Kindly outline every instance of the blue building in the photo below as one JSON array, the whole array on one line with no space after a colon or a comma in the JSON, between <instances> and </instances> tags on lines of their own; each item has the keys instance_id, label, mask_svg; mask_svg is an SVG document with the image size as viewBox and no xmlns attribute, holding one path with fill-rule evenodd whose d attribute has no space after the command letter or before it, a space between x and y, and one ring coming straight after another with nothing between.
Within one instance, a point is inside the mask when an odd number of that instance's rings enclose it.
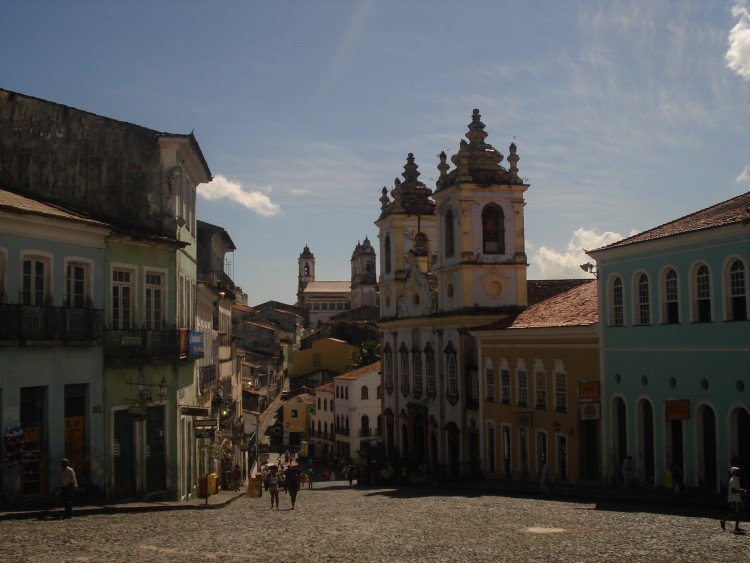
<instances>
[{"instance_id":1,"label":"blue building","mask_svg":"<svg viewBox=\"0 0 750 563\"><path fill-rule=\"evenodd\" d=\"M623 458L633 456L636 481L656 486L669 481L664 471L671 471L688 486L718 491L727 480L727 470L731 464L747 465L750 460L750 323L748 319L748 266L750 262L750 192L607 246L587 252L597 262L602 352L602 394L606 415L602 420L604 464L610 478L617 477Z\"/></svg>"}]
</instances>

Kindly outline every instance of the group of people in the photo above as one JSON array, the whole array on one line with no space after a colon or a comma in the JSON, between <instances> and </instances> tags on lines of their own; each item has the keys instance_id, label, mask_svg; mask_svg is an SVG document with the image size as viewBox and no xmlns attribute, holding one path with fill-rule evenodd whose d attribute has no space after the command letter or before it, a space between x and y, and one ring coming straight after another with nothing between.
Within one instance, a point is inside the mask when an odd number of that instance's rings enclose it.
<instances>
[{"instance_id":1,"label":"group of people","mask_svg":"<svg viewBox=\"0 0 750 563\"><path fill-rule=\"evenodd\" d=\"M299 465L288 465L285 467L272 463L265 466L264 473L264 486L270 495L271 503L271 508L279 509L279 491L282 489L289 494L293 510L295 507L298 492L304 481L308 483L308 488L312 490L313 480L313 468L309 467L303 472Z\"/></svg>"}]
</instances>

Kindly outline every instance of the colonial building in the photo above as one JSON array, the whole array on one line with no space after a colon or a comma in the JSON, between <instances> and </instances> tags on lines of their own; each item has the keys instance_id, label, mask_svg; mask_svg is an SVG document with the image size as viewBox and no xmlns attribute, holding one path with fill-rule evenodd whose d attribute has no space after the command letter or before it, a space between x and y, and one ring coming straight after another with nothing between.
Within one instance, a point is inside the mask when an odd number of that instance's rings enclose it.
<instances>
[{"instance_id":1,"label":"colonial building","mask_svg":"<svg viewBox=\"0 0 750 563\"><path fill-rule=\"evenodd\" d=\"M376 253L369 240L366 236L364 242L357 244L351 258L351 281L317 281L315 271L315 258L307 244L298 259L298 281L297 306L307 310L307 327L312 330L321 326L335 316L352 316L352 310L368 311L367 313L359 316L360 320L367 320L373 317L372 309L378 307L378 289L376 271Z\"/></svg>"},{"instance_id":2,"label":"colonial building","mask_svg":"<svg viewBox=\"0 0 750 563\"><path fill-rule=\"evenodd\" d=\"M450 475L477 474L481 468L482 413L480 409L479 354L467 327L482 326L527 306L526 270L528 266L524 246L524 193L528 187L518 175L516 144L510 143L507 169L500 164L505 157L485 140L487 135L478 110L474 110L468 133L451 159L455 167L451 171L445 153L440 153L435 193L421 182L413 154L408 155L401 182L397 179L390 193L383 187L378 221L381 263L381 316L385 441L388 454L408 464L431 463Z\"/></svg>"},{"instance_id":3,"label":"colonial building","mask_svg":"<svg viewBox=\"0 0 750 563\"><path fill-rule=\"evenodd\" d=\"M665 469L683 477L687 485L715 491L727 482L727 468L733 465L747 466L750 459L750 402L747 397L750 359L750 330L748 305L750 250L750 192L736 197L588 253L596 260L602 332L602 392L606 414L602 420L603 444L607 474L614 480L624 456L633 456L638 481L652 485L662 483Z\"/></svg>"},{"instance_id":4,"label":"colonial building","mask_svg":"<svg viewBox=\"0 0 750 563\"><path fill-rule=\"evenodd\" d=\"M539 481L542 467L547 462L550 481L569 483L598 483L602 475L600 438L599 353L597 288L594 280L549 280L542 282L528 281L530 306L522 312L510 315L485 327L471 329L469 333L476 338L479 355L482 418L484 439L482 444L483 472L484 477ZM549 292L570 288L550 297ZM539 285L546 286L541 293Z\"/></svg>"},{"instance_id":5,"label":"colonial building","mask_svg":"<svg viewBox=\"0 0 750 563\"><path fill-rule=\"evenodd\" d=\"M307 455L309 458L322 459L329 462L333 462L335 458L335 421L334 412L335 408L334 397L334 383L330 382L314 388L312 392L315 397L315 403L316 407L311 417Z\"/></svg>"}]
</instances>

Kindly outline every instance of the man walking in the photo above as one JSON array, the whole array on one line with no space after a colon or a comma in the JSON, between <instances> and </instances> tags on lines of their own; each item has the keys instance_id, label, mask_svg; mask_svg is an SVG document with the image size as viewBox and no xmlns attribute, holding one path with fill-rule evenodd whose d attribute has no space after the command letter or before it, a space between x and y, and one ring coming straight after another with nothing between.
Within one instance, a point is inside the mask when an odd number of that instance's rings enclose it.
<instances>
[{"instance_id":1,"label":"man walking","mask_svg":"<svg viewBox=\"0 0 750 563\"><path fill-rule=\"evenodd\" d=\"M59 484L64 510L63 518L67 519L72 517L73 497L73 491L78 487L75 472L72 467L71 467L67 458L63 458L60 463L61 469L59 480Z\"/></svg>"},{"instance_id":2,"label":"man walking","mask_svg":"<svg viewBox=\"0 0 750 563\"><path fill-rule=\"evenodd\" d=\"M741 469L738 467L732 467L730 471L731 477L728 484L728 500L730 508L730 512L725 518L720 521L721 528L725 530L726 520L735 520L735 526L732 533L739 534L745 531L739 527L740 514L742 507L742 503L746 495L746 490L741 488L740 481Z\"/></svg>"}]
</instances>

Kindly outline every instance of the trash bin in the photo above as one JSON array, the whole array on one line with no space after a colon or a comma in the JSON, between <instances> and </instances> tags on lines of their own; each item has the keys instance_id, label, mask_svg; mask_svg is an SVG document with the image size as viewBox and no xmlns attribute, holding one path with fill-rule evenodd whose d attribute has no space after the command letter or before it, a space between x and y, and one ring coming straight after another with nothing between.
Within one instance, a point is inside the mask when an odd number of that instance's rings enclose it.
<instances>
[{"instance_id":1,"label":"trash bin","mask_svg":"<svg viewBox=\"0 0 750 563\"><path fill-rule=\"evenodd\" d=\"M216 473L210 473L207 478L207 487L208 495L214 494L218 494L218 481Z\"/></svg>"},{"instance_id":2,"label":"trash bin","mask_svg":"<svg viewBox=\"0 0 750 563\"><path fill-rule=\"evenodd\" d=\"M198 479L198 498L204 499L208 497L208 476L200 476Z\"/></svg>"},{"instance_id":3,"label":"trash bin","mask_svg":"<svg viewBox=\"0 0 750 563\"><path fill-rule=\"evenodd\" d=\"M672 490L673 488L673 474L671 471L667 470L668 471L664 471L664 484L666 489Z\"/></svg>"}]
</instances>

